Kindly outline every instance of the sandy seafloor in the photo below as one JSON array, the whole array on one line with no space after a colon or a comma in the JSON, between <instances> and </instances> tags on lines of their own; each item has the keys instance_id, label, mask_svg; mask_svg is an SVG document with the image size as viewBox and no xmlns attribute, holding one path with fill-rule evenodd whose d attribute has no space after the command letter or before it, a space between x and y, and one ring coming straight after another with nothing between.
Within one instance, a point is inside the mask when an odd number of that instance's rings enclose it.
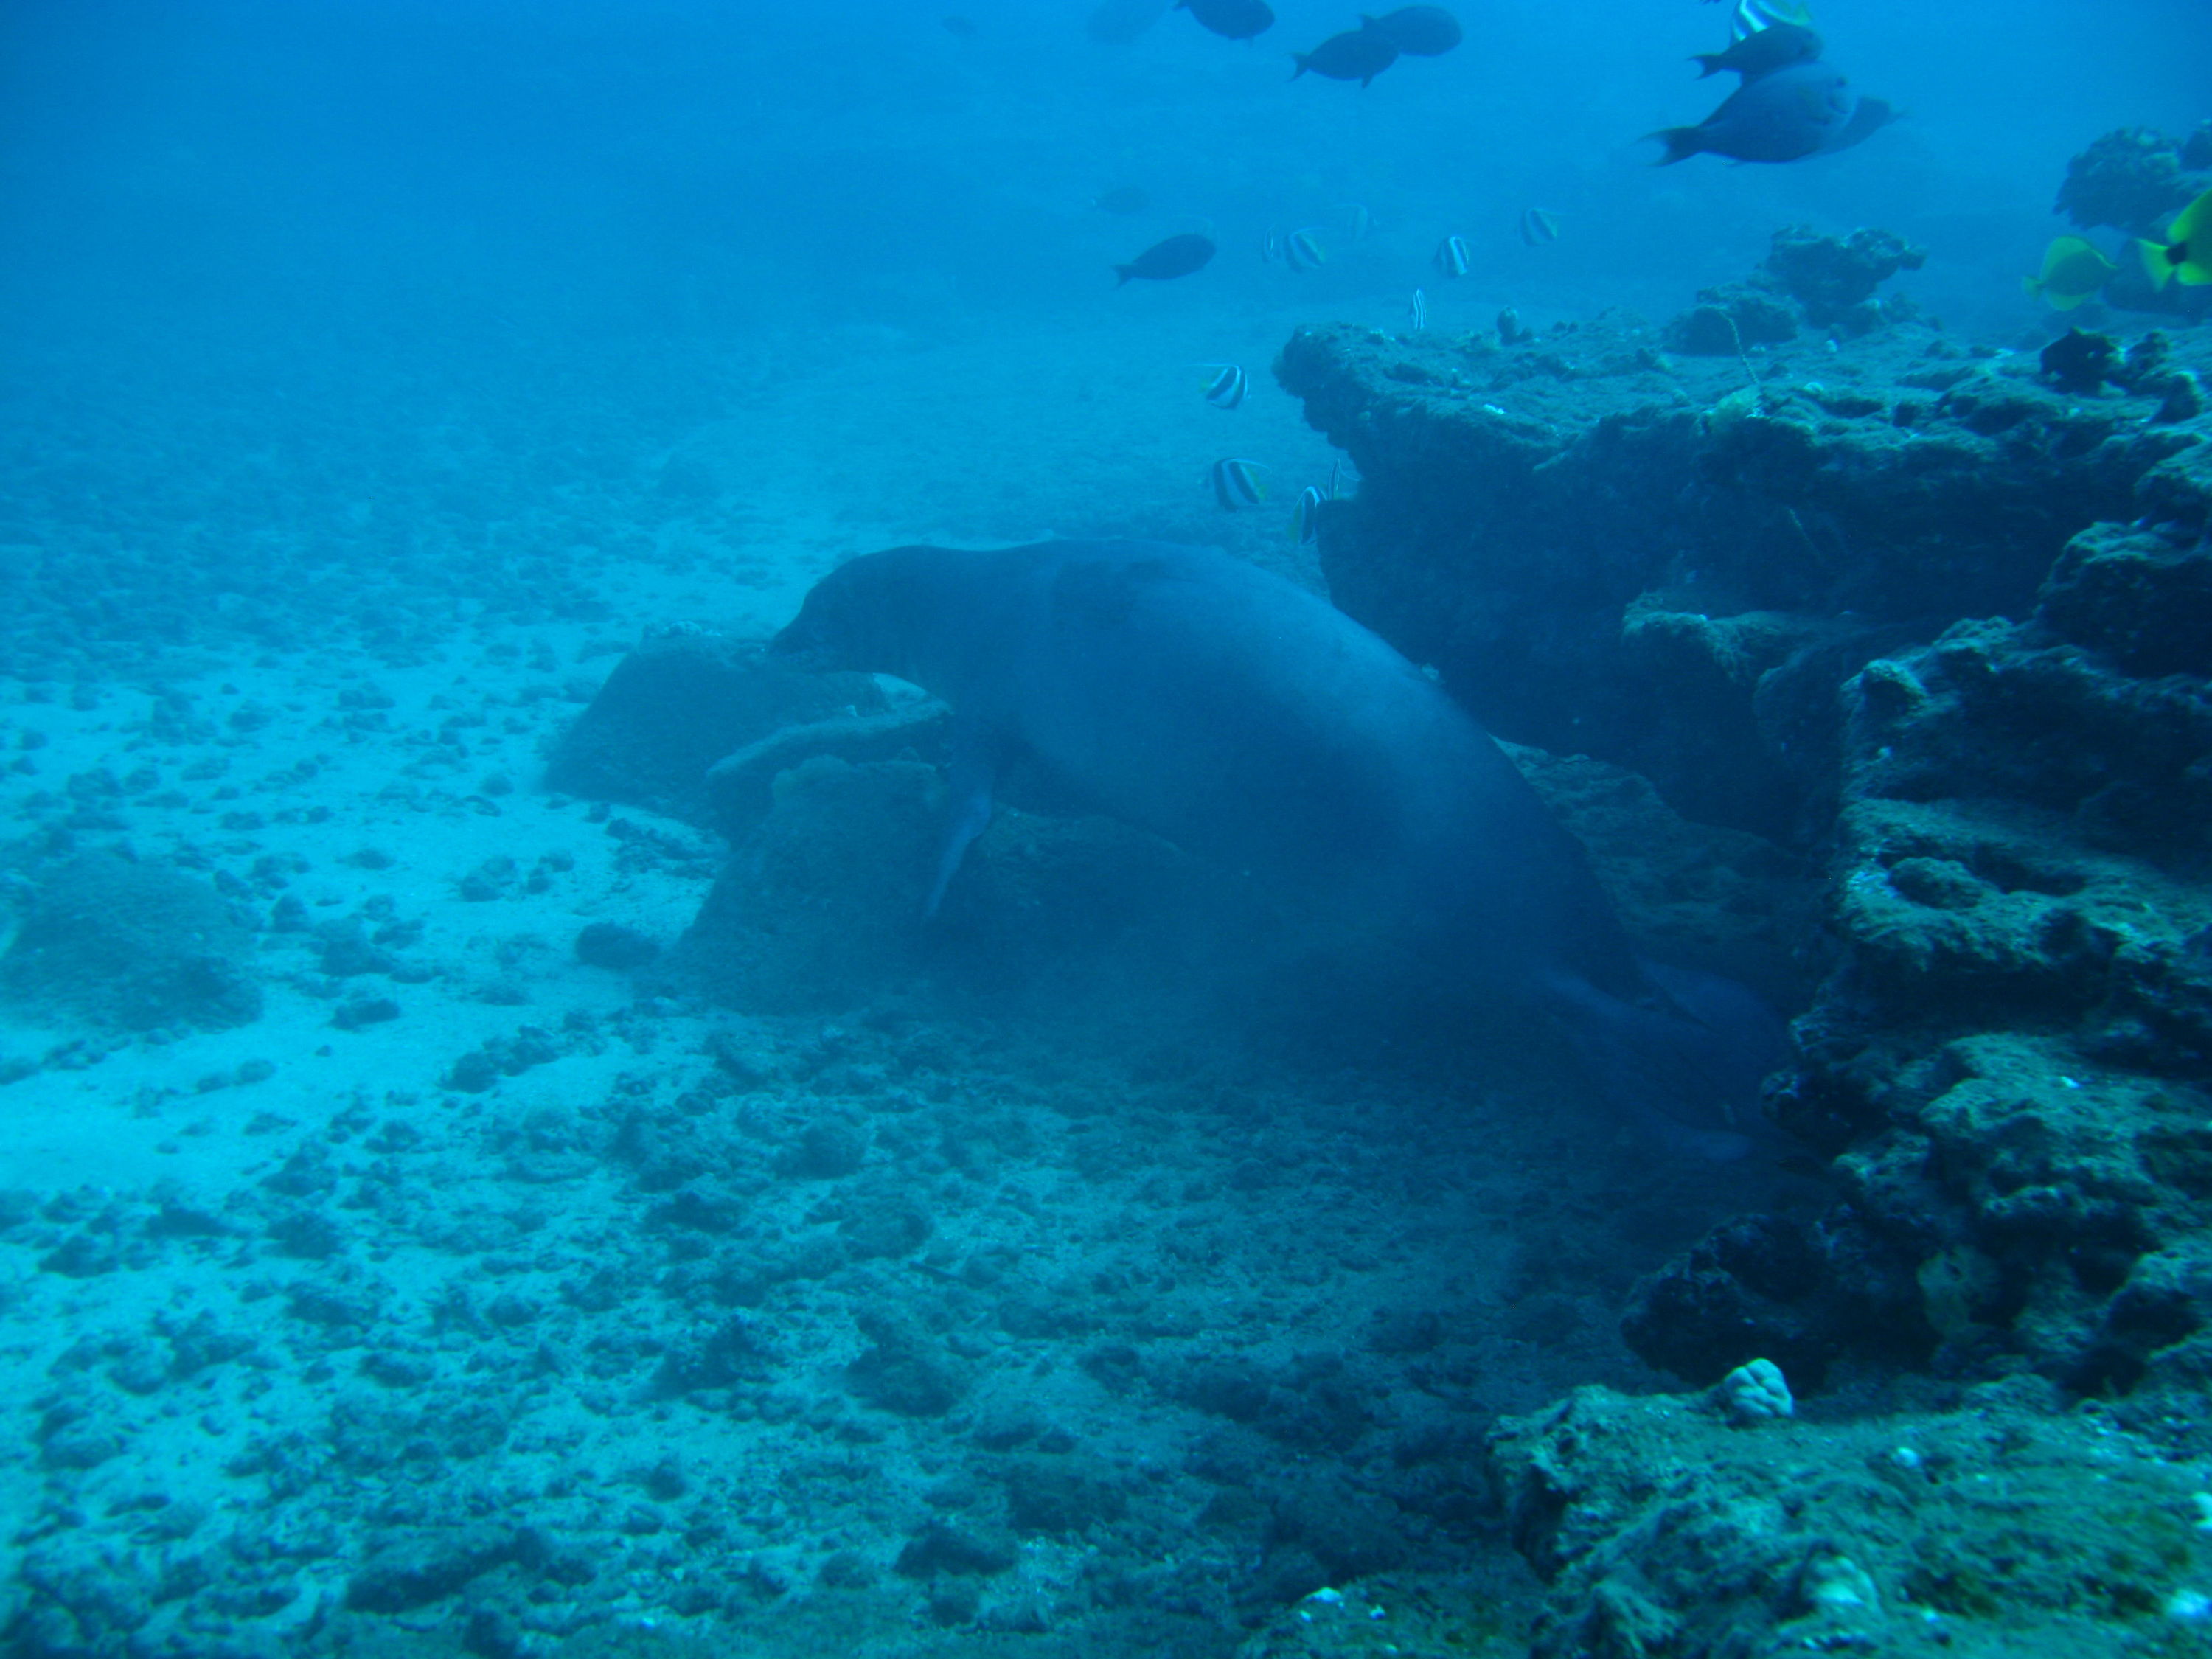
<instances>
[{"instance_id":1,"label":"sandy seafloor","mask_svg":"<svg viewBox=\"0 0 2212 1659\"><path fill-rule=\"evenodd\" d=\"M0 1018L0 1059L42 1063L0 1091L0 1620L41 1598L24 1650L95 1653L580 1651L1217 1653L1316 1586L1389 1572L1458 1580L1510 1630L1532 1588L1469 1488L1484 1425L1589 1381L1657 1388L1615 1330L1626 1288L1719 1215L1791 1200L1772 1170L1668 1164L1520 1058L1492 1070L1280 1062L1234 1045L1127 1053L1002 1021L934 1022L887 1010L769 1017L653 994L574 956L579 928L605 920L672 944L698 908L724 850L694 828L544 792L548 746L643 631L677 622L762 636L842 557L896 541L1126 532L1214 543L1309 575L1284 514L1334 459L1266 372L1299 310L1208 324L1202 309L1150 290L1120 295L1121 324L932 337L846 330L773 352L735 346L683 411L646 416L597 393L584 447L535 451L532 416L497 389L385 404L356 430L284 386L179 368L86 393L58 422L19 426L13 467L64 483L22 496L3 538L15 560L126 546L144 561L107 615L54 638L46 677L0 688L10 867L106 844L203 874L255 921L262 1017L228 1031L102 1032L32 997ZM236 546L282 569L287 543L429 501L453 550L441 583L434 538L394 576L360 544L259 595L245 638L217 580L178 578L185 622L143 638L130 595ZM1265 462L1276 500L1261 513L1221 514L1200 477L1223 454ZM480 1092L447 1086L456 1059L520 1036L538 1061ZM168 478L204 441L242 473L172 520ZM332 596L390 579L406 627L371 646ZM1207 408L1188 363L1231 359L1254 378L1243 410ZM376 938L382 971L332 974L330 938ZM334 1010L383 997L398 1015L344 1029Z\"/></svg>"}]
</instances>

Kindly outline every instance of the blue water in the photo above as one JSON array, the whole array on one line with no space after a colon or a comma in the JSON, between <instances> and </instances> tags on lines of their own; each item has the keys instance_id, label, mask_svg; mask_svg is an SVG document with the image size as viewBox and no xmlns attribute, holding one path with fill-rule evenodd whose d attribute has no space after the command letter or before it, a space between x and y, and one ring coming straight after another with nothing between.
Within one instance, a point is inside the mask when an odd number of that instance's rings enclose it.
<instances>
[{"instance_id":1,"label":"blue water","mask_svg":"<svg viewBox=\"0 0 2212 1659\"><path fill-rule=\"evenodd\" d=\"M1287 0L1256 43L1222 40L1175 10L1118 46L1089 38L1086 0L757 4L374 0L8 0L0 29L0 898L15 920L80 854L121 853L234 906L262 1011L246 1021L113 1021L19 982L0 1034L0 1650L31 1659L403 1653L743 1650L1222 1654L1322 1584L1401 1569L1525 1610L1536 1587L1464 1501L1480 1425L1594 1380L1659 1388L1613 1334L1626 1285L1735 1207L1812 1202L1786 1167L1735 1191L1557 1099L1540 1055L1377 1077L1343 1054L1305 1093L1149 1035L1120 1054L1110 1018L1065 1054L992 1006L963 1020L884 995L859 1012L689 1000L574 958L579 927L605 921L672 945L729 849L692 826L548 793L544 757L624 652L672 623L763 639L836 562L886 543L1131 535L1220 545L1318 586L1284 518L1341 462L1267 372L1291 329L1340 320L1397 332L1419 289L1437 335L1488 330L1506 305L1538 330L1619 307L1659 323L1759 262L1779 226L1893 230L1929 254L1893 285L1960 337L2033 346L2051 329L2019 283L2041 259L2067 159L2115 126L2186 133L2209 112L2203 0L1818 0L1827 59L1906 116L1852 151L1786 166L1654 165L1653 129L1698 121L1725 92L1686 62L1724 44L1725 9L1692 0L1460 0L1464 45L1355 86L1290 76L1290 55L1353 21L1348 5ZM1116 288L1113 267L1188 232L1218 244L1195 275ZM1206 469L1254 461L1267 507L1224 514ZM814 850L831 880L865 870L874 822ZM1327 258L1305 271L1264 257L1271 235L1310 228ZM1208 408L1200 363L1249 374L1243 409ZM1471 270L1446 282L1431 256L1462 236ZM1330 1004L1285 1046L1329 1049ZM1557 216L1557 241L1523 240L1528 209Z\"/></svg>"}]
</instances>

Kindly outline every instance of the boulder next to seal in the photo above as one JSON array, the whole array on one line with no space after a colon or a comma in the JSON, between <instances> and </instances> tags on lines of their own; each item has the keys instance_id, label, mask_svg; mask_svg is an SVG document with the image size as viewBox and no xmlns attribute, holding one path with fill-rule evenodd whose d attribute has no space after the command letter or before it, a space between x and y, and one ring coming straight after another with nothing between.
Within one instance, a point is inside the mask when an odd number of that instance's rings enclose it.
<instances>
[{"instance_id":1,"label":"boulder next to seal","mask_svg":"<svg viewBox=\"0 0 2212 1659\"><path fill-rule=\"evenodd\" d=\"M1771 1024L1741 987L1647 964L1638 957L1577 845L1489 737L1443 691L1386 643L1315 595L1224 554L1158 543L1066 541L988 551L907 546L857 558L817 584L771 650L811 667L887 672L925 687L954 708L950 821L930 902L932 909L990 815L995 783L1011 765L1036 765L1099 810L1283 889L1417 958L1425 969L1536 1001L1568 1020L1600 1085L1619 1103L1715 1155L1741 1150L1741 1139L1721 1128L1746 1105L1770 1053Z\"/></svg>"}]
</instances>

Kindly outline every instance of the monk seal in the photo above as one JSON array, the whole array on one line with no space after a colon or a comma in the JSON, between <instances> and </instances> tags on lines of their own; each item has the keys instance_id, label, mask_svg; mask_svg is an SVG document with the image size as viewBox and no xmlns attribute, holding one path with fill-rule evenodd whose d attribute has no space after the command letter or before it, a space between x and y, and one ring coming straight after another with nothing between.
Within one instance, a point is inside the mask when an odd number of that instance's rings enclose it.
<instances>
[{"instance_id":1,"label":"monk seal","mask_svg":"<svg viewBox=\"0 0 2212 1659\"><path fill-rule=\"evenodd\" d=\"M1441 972L1534 999L1567 1021L1606 1094L1709 1157L1735 1156L1748 1144L1732 1128L1771 1054L1750 993L1729 982L1656 967L1639 957L1577 842L1490 737L1443 689L1382 640L1317 596L1256 567L1213 550L1151 542L1063 540L983 551L907 545L857 557L819 581L769 650L807 667L883 672L921 686L953 708L948 823L927 904L933 914L970 844L990 821L996 781L1012 763L1036 764L1099 811L1351 916Z\"/></svg>"}]
</instances>

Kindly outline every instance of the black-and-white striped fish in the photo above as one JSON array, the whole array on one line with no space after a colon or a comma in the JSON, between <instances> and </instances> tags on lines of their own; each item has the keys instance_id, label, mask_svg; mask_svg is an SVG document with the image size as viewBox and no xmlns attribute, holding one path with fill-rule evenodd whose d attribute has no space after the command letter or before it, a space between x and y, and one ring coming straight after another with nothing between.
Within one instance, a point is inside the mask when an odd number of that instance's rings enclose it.
<instances>
[{"instance_id":1,"label":"black-and-white striped fish","mask_svg":"<svg viewBox=\"0 0 2212 1659\"><path fill-rule=\"evenodd\" d=\"M1291 231L1283 240L1283 257L1293 270L1301 272L1316 269L1327 262L1327 252L1313 229L1309 228Z\"/></svg>"},{"instance_id":2,"label":"black-and-white striped fish","mask_svg":"<svg viewBox=\"0 0 2212 1659\"><path fill-rule=\"evenodd\" d=\"M1230 458L1215 461L1208 471L1208 482L1222 510L1232 512L1261 504L1266 498L1267 491L1258 475L1261 465L1247 459Z\"/></svg>"},{"instance_id":3,"label":"black-and-white striped fish","mask_svg":"<svg viewBox=\"0 0 2212 1659\"><path fill-rule=\"evenodd\" d=\"M1519 216L1518 224L1520 236L1525 244L1532 246L1552 243L1559 239L1559 222L1557 216L1546 210L1534 207L1522 210Z\"/></svg>"},{"instance_id":4,"label":"black-and-white striped fish","mask_svg":"<svg viewBox=\"0 0 2212 1659\"><path fill-rule=\"evenodd\" d=\"M1336 210L1345 214L1350 239L1354 243L1364 242L1372 233L1374 228L1372 214L1363 204L1346 204Z\"/></svg>"},{"instance_id":5,"label":"black-and-white striped fish","mask_svg":"<svg viewBox=\"0 0 2212 1659\"><path fill-rule=\"evenodd\" d=\"M1811 23L1810 6L1806 0L1734 0L1730 7L1731 39L1738 41L1778 24L1789 24L1808 28Z\"/></svg>"},{"instance_id":6,"label":"black-and-white striped fish","mask_svg":"<svg viewBox=\"0 0 2212 1659\"><path fill-rule=\"evenodd\" d=\"M1448 236L1440 242L1436 251L1433 261L1440 274L1448 279L1455 279L1465 276L1471 268L1471 251L1465 237L1455 234Z\"/></svg>"},{"instance_id":7,"label":"black-and-white striped fish","mask_svg":"<svg viewBox=\"0 0 2212 1659\"><path fill-rule=\"evenodd\" d=\"M1288 532L1294 544L1304 544L1315 540L1317 535L1319 509L1331 496L1316 485L1310 485L1303 490L1291 516Z\"/></svg>"},{"instance_id":8,"label":"black-and-white striped fish","mask_svg":"<svg viewBox=\"0 0 2212 1659\"><path fill-rule=\"evenodd\" d=\"M1218 409L1232 410L1241 406L1248 390L1248 379L1240 366L1231 363L1197 365L1208 373L1201 384L1202 394L1209 404Z\"/></svg>"},{"instance_id":9,"label":"black-and-white striped fish","mask_svg":"<svg viewBox=\"0 0 2212 1659\"><path fill-rule=\"evenodd\" d=\"M1411 331L1418 332L1425 331L1428 322L1428 307L1423 289L1417 289L1413 291L1407 312Z\"/></svg>"}]
</instances>

